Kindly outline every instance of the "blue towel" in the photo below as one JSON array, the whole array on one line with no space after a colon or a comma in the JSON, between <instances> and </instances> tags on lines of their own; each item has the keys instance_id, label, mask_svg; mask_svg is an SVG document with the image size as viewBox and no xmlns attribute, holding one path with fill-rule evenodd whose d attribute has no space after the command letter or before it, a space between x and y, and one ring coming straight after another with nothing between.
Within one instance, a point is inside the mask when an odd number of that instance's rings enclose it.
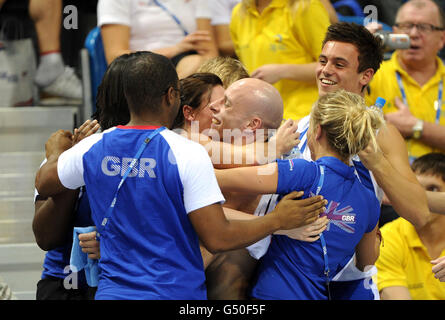
<instances>
[{"instance_id":1,"label":"blue towel","mask_svg":"<svg viewBox=\"0 0 445 320\"><path fill-rule=\"evenodd\" d=\"M98 259L89 259L87 253L82 252L82 248L79 244L79 240L78 235L81 234L96 231L95 225L90 227L75 227L73 233L73 243L70 260L70 265L76 267L78 272L85 268L85 275L87 283L90 287L97 287L98 283L99 273Z\"/></svg>"}]
</instances>

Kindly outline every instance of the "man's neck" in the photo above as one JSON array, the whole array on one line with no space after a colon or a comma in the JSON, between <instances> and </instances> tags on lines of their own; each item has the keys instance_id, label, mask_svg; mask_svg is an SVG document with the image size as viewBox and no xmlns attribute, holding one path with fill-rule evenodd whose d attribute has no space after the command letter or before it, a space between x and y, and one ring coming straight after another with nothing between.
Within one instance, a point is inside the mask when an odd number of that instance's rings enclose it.
<instances>
[{"instance_id":1,"label":"man's neck","mask_svg":"<svg viewBox=\"0 0 445 320\"><path fill-rule=\"evenodd\" d=\"M164 126L170 129L171 123L160 117L155 117L152 115L147 115L137 116L133 114L131 114L131 119L127 126Z\"/></svg>"},{"instance_id":2,"label":"man's neck","mask_svg":"<svg viewBox=\"0 0 445 320\"><path fill-rule=\"evenodd\" d=\"M403 70L405 71L421 86L425 85L435 74L438 68L436 59L429 60L422 63L411 63L403 60L399 54L398 56L398 61Z\"/></svg>"}]
</instances>

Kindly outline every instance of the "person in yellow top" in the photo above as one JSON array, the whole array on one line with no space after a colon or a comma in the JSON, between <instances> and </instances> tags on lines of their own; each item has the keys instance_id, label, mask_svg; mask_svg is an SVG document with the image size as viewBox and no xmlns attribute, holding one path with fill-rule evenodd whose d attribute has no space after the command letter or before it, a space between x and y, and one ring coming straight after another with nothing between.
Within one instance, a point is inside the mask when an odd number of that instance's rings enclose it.
<instances>
[{"instance_id":1,"label":"person in yellow top","mask_svg":"<svg viewBox=\"0 0 445 320\"><path fill-rule=\"evenodd\" d=\"M282 97L284 105L284 119L299 119L309 114L312 106L318 97L318 92L315 77L315 69L321 50L321 45L330 22L328 13L320 0L242 0L233 10L230 25L230 31L236 55L246 67L252 77L261 79L275 85Z\"/></svg>"},{"instance_id":2,"label":"person in yellow top","mask_svg":"<svg viewBox=\"0 0 445 320\"><path fill-rule=\"evenodd\" d=\"M382 300L408 299L419 300L445 300L445 283L434 277L432 260L445 256L445 215L432 213L430 221L423 228L416 228L405 219L399 218L384 225L381 229L383 244L380 248L380 255L376 263L377 271L377 284ZM412 167L419 181L427 191L441 192L445 191L445 154L437 153L429 153L414 160Z\"/></svg>"},{"instance_id":3,"label":"person in yellow top","mask_svg":"<svg viewBox=\"0 0 445 320\"><path fill-rule=\"evenodd\" d=\"M443 13L436 3L430 0L411 0L401 6L396 17L394 32L409 34L411 47L405 50L396 50L390 60L384 62L370 84L370 91L367 97L367 104L372 105L378 96L385 98L387 102L386 106L383 108L386 120L396 126L406 141L409 154L411 161L417 157L433 151L445 152L445 108L443 98L443 87L445 79L445 68L443 63L437 56L438 51L442 48L445 42L444 21Z\"/></svg>"}]
</instances>

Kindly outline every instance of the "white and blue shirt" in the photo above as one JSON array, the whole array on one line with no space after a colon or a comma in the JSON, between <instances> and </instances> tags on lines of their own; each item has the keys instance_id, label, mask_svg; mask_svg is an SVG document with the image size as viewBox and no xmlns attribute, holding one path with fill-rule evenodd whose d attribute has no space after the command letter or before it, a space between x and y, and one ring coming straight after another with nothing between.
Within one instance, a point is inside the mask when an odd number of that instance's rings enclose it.
<instances>
[{"instance_id":1,"label":"white and blue shirt","mask_svg":"<svg viewBox=\"0 0 445 320\"><path fill-rule=\"evenodd\" d=\"M101 271L96 299L206 299L205 278L198 237L188 217L188 213L212 204L224 202L224 198L219 188L209 156L202 146L166 129L161 132L150 141L120 190L112 214L105 227L100 226L123 175L144 140L156 127L139 126L135 127L118 126L87 138L65 152L59 157L58 166L59 179L65 187L72 189L85 185L89 199L93 219L100 235L101 258L99 264Z\"/></svg>"}]
</instances>

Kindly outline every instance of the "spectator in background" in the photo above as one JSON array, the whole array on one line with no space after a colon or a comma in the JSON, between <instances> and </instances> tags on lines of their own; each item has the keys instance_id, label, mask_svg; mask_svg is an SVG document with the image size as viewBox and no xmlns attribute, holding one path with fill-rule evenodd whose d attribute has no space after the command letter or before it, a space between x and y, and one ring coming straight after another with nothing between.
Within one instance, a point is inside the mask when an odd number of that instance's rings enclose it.
<instances>
[{"instance_id":1,"label":"spectator in background","mask_svg":"<svg viewBox=\"0 0 445 320\"><path fill-rule=\"evenodd\" d=\"M30 16L34 23L37 35L40 58L39 64L36 71L35 82L41 92L42 98L51 97L56 97L66 99L61 103L80 103L82 98L82 84L72 68L65 65L61 52L61 46L60 39L62 19L62 0L30 0L28 8ZM5 2L9 0L0 0L0 10Z\"/></svg>"},{"instance_id":2,"label":"spectator in background","mask_svg":"<svg viewBox=\"0 0 445 320\"><path fill-rule=\"evenodd\" d=\"M232 40L230 36L230 31L229 27L233 8L241 1L239 0L208 0L209 4L212 14L212 18L211 23L214 29L216 43L219 51L220 55L225 56L235 56L235 53Z\"/></svg>"},{"instance_id":3,"label":"spectator in background","mask_svg":"<svg viewBox=\"0 0 445 320\"><path fill-rule=\"evenodd\" d=\"M212 11L212 25L214 29L216 42L221 56L235 56L235 53L232 40L230 35L230 31L229 26L233 8L242 0L209 0L210 7ZM321 0L321 1L328 11L331 23L334 23L338 21L335 9L334 9L329 0Z\"/></svg>"},{"instance_id":4,"label":"spectator in background","mask_svg":"<svg viewBox=\"0 0 445 320\"><path fill-rule=\"evenodd\" d=\"M201 63L207 59L217 56L218 52L210 24L210 13L207 0L157 0L149 1L127 0L99 0L97 9L98 21L103 39L106 58L108 63L121 54L128 53L134 51L148 50L165 56L173 62L180 78L185 77L195 72Z\"/></svg>"},{"instance_id":5,"label":"spectator in background","mask_svg":"<svg viewBox=\"0 0 445 320\"><path fill-rule=\"evenodd\" d=\"M312 105L318 98L315 74L316 62L321 51L321 44L326 31L330 23L327 10L319 0L264 0L254 1L244 0L234 8L230 25L230 30L236 54L240 60L246 67L252 77L258 78L273 84L279 91L284 101L284 119L299 119L309 114Z\"/></svg>"},{"instance_id":6,"label":"spectator in background","mask_svg":"<svg viewBox=\"0 0 445 320\"><path fill-rule=\"evenodd\" d=\"M399 218L383 226L381 230L384 242L380 249L380 255L376 263L378 269L377 281L382 300L445 300L445 284L434 278L431 260L445 256L445 216L440 214L432 213L430 221L423 228L417 228L404 219ZM445 155L440 153L429 153L418 158L412 163L412 167L419 181L427 191L436 192L445 192Z\"/></svg>"},{"instance_id":7,"label":"spectator in background","mask_svg":"<svg viewBox=\"0 0 445 320\"><path fill-rule=\"evenodd\" d=\"M407 147L411 161L417 157L433 151L440 152L445 152L445 110L443 106L443 89L445 74L445 68L442 61L437 57L437 53L443 46L445 42L445 22L443 12L437 4L430 0L411 0L402 5L397 14L393 32L409 34L411 42L411 48L404 50L396 50L389 61L383 62L381 69L370 83L370 92L367 98L368 104L373 104L378 95L388 101L384 109L386 120L397 128L406 140Z\"/></svg>"}]
</instances>

